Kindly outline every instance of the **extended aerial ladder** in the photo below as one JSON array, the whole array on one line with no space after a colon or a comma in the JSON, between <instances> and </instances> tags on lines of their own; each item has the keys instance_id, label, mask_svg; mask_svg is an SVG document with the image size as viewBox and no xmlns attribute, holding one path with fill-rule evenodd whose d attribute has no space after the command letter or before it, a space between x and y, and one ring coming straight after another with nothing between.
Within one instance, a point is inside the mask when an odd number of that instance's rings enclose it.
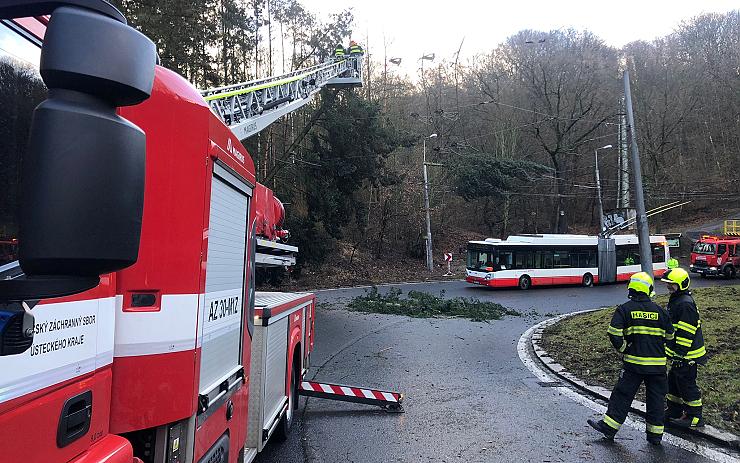
<instances>
[{"instance_id":1,"label":"extended aerial ladder","mask_svg":"<svg viewBox=\"0 0 740 463\"><path fill-rule=\"evenodd\" d=\"M362 86L362 55L352 55L340 60L327 62L281 75L205 90L201 92L214 113L225 123L241 141L259 132L280 117L298 109L311 101L312 97L324 87L337 87L342 88Z\"/></svg>"},{"instance_id":2,"label":"extended aerial ladder","mask_svg":"<svg viewBox=\"0 0 740 463\"><path fill-rule=\"evenodd\" d=\"M327 62L281 75L200 91L211 109L233 132L242 141L260 132L279 118L300 108L310 102L315 94L325 87L342 88L362 87L362 54L347 56L339 60ZM256 241L256 264L262 267L286 267L295 265L298 248L278 241L258 237Z\"/></svg>"}]
</instances>

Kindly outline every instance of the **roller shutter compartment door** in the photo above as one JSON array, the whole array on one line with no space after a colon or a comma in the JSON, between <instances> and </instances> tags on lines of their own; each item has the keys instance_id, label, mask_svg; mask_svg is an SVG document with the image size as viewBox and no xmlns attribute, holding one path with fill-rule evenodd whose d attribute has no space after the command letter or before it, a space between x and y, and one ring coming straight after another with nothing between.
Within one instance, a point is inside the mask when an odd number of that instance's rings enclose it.
<instances>
[{"instance_id":1,"label":"roller shutter compartment door","mask_svg":"<svg viewBox=\"0 0 740 463\"><path fill-rule=\"evenodd\" d=\"M206 392L241 364L241 342L245 307L244 300L245 256L249 197L235 185L214 174L212 187L209 220L208 242L205 295L201 324L203 332L202 337L200 377L200 393Z\"/></svg>"}]
</instances>

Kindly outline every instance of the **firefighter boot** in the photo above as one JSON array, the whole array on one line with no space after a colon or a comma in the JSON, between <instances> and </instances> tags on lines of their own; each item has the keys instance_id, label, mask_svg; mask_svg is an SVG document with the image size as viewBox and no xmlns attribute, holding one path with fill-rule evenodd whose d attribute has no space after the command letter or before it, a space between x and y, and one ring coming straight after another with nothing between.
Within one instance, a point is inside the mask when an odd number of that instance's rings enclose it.
<instances>
[{"instance_id":1,"label":"firefighter boot","mask_svg":"<svg viewBox=\"0 0 740 463\"><path fill-rule=\"evenodd\" d=\"M677 389L670 382L672 378L669 375L669 392L666 396L667 408L666 406L664 417L665 421L672 419L677 419L681 418L684 414L683 402L681 398L676 395L677 391L672 391L672 389Z\"/></svg>"},{"instance_id":2,"label":"firefighter boot","mask_svg":"<svg viewBox=\"0 0 740 463\"><path fill-rule=\"evenodd\" d=\"M647 433L646 439L649 444L654 445L661 445L662 439L662 435L659 434Z\"/></svg>"},{"instance_id":3,"label":"firefighter boot","mask_svg":"<svg viewBox=\"0 0 740 463\"><path fill-rule=\"evenodd\" d=\"M695 416L688 415L679 419L675 419L670 421L676 426L686 428L692 428L703 427L705 424L703 418Z\"/></svg>"},{"instance_id":4,"label":"firefighter boot","mask_svg":"<svg viewBox=\"0 0 740 463\"><path fill-rule=\"evenodd\" d=\"M587 423L596 430L603 434L605 438L609 440L613 440L615 436L616 431L611 428L607 425L601 420L597 421L592 419L587 419Z\"/></svg>"}]
</instances>

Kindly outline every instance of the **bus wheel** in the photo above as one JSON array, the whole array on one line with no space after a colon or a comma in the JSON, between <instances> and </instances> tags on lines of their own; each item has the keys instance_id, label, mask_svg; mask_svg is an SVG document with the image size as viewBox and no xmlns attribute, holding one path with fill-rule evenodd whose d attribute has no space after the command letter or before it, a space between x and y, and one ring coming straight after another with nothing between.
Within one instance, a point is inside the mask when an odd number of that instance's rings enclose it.
<instances>
[{"instance_id":1,"label":"bus wheel","mask_svg":"<svg viewBox=\"0 0 740 463\"><path fill-rule=\"evenodd\" d=\"M519 278L519 288L523 290L526 290L530 288L532 283L530 277L526 275L523 276Z\"/></svg>"},{"instance_id":2,"label":"bus wheel","mask_svg":"<svg viewBox=\"0 0 740 463\"><path fill-rule=\"evenodd\" d=\"M593 275L589 273L585 273L582 279L582 285L585 287L589 287L593 286L594 282Z\"/></svg>"}]
</instances>

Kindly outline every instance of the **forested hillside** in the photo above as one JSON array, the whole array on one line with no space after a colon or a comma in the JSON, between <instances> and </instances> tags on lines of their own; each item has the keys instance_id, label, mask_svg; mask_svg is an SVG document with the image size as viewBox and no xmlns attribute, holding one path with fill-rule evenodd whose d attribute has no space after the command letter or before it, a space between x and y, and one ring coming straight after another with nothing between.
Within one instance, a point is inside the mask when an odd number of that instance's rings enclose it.
<instances>
[{"instance_id":1,"label":"forested hillside","mask_svg":"<svg viewBox=\"0 0 740 463\"><path fill-rule=\"evenodd\" d=\"M245 143L257 166L259 180L270 186L287 205L288 228L301 251L301 264L310 268L327 261L344 269L373 266L373 262L391 261L416 268L422 261L424 242L422 139L435 132L438 136L427 141L427 160L437 165L429 167L434 240L450 249L473 236L503 236L516 232L596 232L598 228L594 149L610 144L616 148L598 152L605 210L617 207L618 151L623 69L630 70L637 130L648 209L675 200L691 200L691 204L656 217L650 226L665 231L698 214L735 208L740 194L740 11L688 18L669 35L650 42L633 42L617 50L587 30L521 31L501 43L490 43L488 52L467 60L438 56L412 76L404 76L387 58L385 49L352 34L353 16L349 9L324 18L313 15L296 0L226 0L186 1L118 0L129 21L156 41L163 64L182 73L201 89L285 72L328 59L337 42L347 44L351 37L366 46L366 86L352 91L324 91L311 105L284 118ZM435 260L441 257L442 248L435 248Z\"/></svg>"}]
</instances>

